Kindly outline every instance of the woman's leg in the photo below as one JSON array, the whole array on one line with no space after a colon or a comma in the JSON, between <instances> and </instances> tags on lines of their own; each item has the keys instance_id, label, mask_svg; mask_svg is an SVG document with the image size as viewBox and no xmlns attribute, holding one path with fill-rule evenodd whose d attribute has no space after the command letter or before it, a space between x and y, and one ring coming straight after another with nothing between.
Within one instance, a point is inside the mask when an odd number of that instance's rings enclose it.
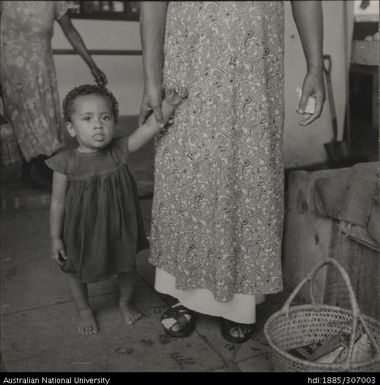
<instances>
[{"instance_id":1,"label":"woman's leg","mask_svg":"<svg viewBox=\"0 0 380 385\"><path fill-rule=\"evenodd\" d=\"M66 273L67 278L70 290L77 309L78 319L78 332L81 334L87 334L85 335L96 334L98 331L98 326L94 314L89 305L87 284L81 283L78 280L74 275L70 273Z\"/></svg>"},{"instance_id":2,"label":"woman's leg","mask_svg":"<svg viewBox=\"0 0 380 385\"><path fill-rule=\"evenodd\" d=\"M136 309L132 303L132 298L136 282L137 275L135 271L131 271L129 272L125 272L118 274L118 279L120 291L120 295L119 304L120 310L127 324L131 324L133 323L142 317L142 313L137 309Z\"/></svg>"}]
</instances>

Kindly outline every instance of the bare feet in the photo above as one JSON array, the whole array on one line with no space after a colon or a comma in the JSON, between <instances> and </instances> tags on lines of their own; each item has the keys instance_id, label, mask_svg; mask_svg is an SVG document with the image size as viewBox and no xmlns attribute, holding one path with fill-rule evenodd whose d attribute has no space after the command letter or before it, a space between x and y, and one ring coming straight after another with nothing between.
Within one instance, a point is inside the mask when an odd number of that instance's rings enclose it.
<instances>
[{"instance_id":1,"label":"bare feet","mask_svg":"<svg viewBox=\"0 0 380 385\"><path fill-rule=\"evenodd\" d=\"M79 316L78 325L78 332L81 334L89 335L98 333L98 327L94 314L90 308L86 309L78 310L78 318Z\"/></svg>"},{"instance_id":2,"label":"bare feet","mask_svg":"<svg viewBox=\"0 0 380 385\"><path fill-rule=\"evenodd\" d=\"M131 304L131 303L120 300L119 302L119 306L121 313L127 324L132 324L138 320L142 317L142 313Z\"/></svg>"},{"instance_id":3,"label":"bare feet","mask_svg":"<svg viewBox=\"0 0 380 385\"><path fill-rule=\"evenodd\" d=\"M188 92L186 87L183 87L177 86L174 88L170 88L166 90L165 97L165 101L170 104L176 106L180 104L185 97L186 99Z\"/></svg>"}]
</instances>

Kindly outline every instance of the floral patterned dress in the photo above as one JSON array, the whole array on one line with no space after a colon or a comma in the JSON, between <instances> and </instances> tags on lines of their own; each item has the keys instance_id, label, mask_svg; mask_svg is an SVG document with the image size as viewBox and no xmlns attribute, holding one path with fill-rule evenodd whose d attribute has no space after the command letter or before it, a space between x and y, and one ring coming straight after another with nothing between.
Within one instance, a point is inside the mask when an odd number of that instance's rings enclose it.
<instances>
[{"instance_id":1,"label":"floral patterned dress","mask_svg":"<svg viewBox=\"0 0 380 385\"><path fill-rule=\"evenodd\" d=\"M69 7L65 1L1 1L1 77L3 97L8 118L14 130L23 155L27 161L39 155L49 156L58 150L61 146L63 131L55 67L52 54L51 43L54 21L64 15Z\"/></svg>"},{"instance_id":2,"label":"floral patterned dress","mask_svg":"<svg viewBox=\"0 0 380 385\"><path fill-rule=\"evenodd\" d=\"M212 298L219 303L228 303L237 295L249 295L274 293L282 290L281 249L283 221L283 176L282 135L284 111L283 96L283 48L284 24L283 3L275 1L213 2L185 2L169 2L167 13L164 52L164 81L166 86L177 84L187 87L189 91L188 99L178 107L172 127L157 139L155 159L155 182L151 242L151 261L158 269L175 278L175 287L172 292L203 289L212 294Z\"/></svg>"}]
</instances>

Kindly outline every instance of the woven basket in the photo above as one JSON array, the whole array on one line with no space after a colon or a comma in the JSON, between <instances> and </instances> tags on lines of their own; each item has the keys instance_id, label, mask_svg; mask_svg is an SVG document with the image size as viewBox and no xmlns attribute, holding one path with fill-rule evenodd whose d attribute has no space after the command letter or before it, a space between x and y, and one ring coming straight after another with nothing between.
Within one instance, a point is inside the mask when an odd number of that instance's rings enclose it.
<instances>
[{"instance_id":1,"label":"woven basket","mask_svg":"<svg viewBox=\"0 0 380 385\"><path fill-rule=\"evenodd\" d=\"M374 319L361 314L349 277L341 265L335 259L328 259L312 269L308 276L303 279L290 295L280 311L273 314L265 323L264 332L272 351L273 364L276 371L291 372L373 372L380 371L380 323ZM333 265L341 274L347 287L351 306L351 310L316 303L313 291L313 280L315 276L324 266L329 264ZM337 335L342 334L342 330L351 334L347 355L344 362L328 364L309 361L294 356L288 351L309 345L322 343ZM370 360L359 362L353 362L352 357L355 336L355 332L360 323L374 348L375 353ZM302 287L309 280L311 304L293 306L289 306Z\"/></svg>"}]
</instances>

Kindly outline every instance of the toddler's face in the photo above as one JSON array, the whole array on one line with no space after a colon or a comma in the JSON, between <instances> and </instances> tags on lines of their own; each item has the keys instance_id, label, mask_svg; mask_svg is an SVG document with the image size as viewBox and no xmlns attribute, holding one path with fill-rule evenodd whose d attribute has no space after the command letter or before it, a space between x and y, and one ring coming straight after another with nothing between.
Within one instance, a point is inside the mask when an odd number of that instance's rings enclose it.
<instances>
[{"instance_id":1,"label":"toddler's face","mask_svg":"<svg viewBox=\"0 0 380 385\"><path fill-rule=\"evenodd\" d=\"M82 152L95 152L107 146L113 138L114 134L114 119L111 106L111 102L105 97L98 95L82 95L84 96L79 96L74 100L73 109L71 116L71 122L66 122L66 127L70 135L77 138L79 145L78 150Z\"/></svg>"}]
</instances>

